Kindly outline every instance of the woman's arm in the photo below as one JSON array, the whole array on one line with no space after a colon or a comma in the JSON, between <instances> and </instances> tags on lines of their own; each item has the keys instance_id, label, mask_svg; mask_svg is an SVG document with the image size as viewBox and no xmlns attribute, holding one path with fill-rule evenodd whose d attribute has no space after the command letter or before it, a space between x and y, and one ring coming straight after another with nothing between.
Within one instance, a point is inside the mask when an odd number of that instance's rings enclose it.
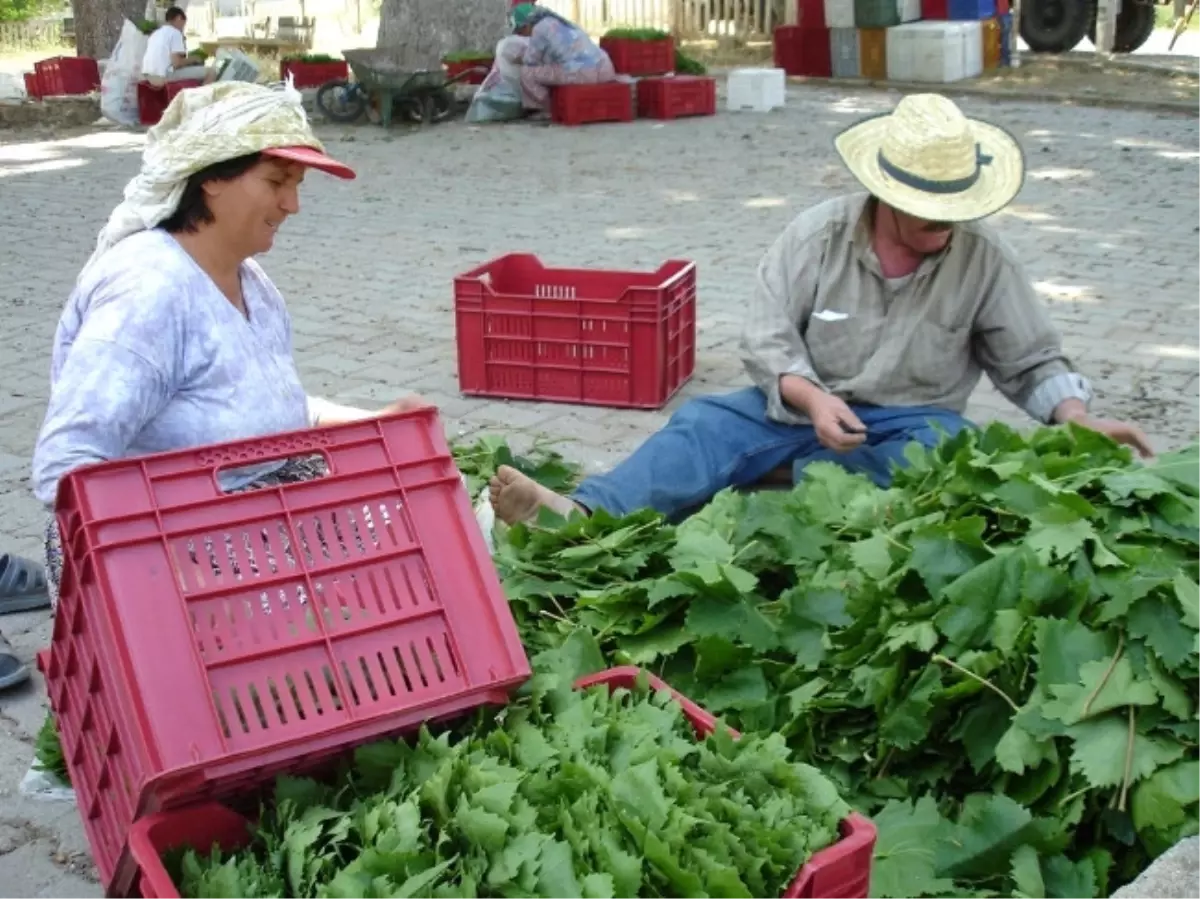
<instances>
[{"instance_id":1,"label":"woman's arm","mask_svg":"<svg viewBox=\"0 0 1200 899\"><path fill-rule=\"evenodd\" d=\"M374 418L380 416L405 412L428 405L422 398L416 395L409 395L377 411L370 411L355 407L341 405L320 397L307 396L307 405L309 425L313 427L337 425Z\"/></svg>"},{"instance_id":2,"label":"woman's arm","mask_svg":"<svg viewBox=\"0 0 1200 899\"><path fill-rule=\"evenodd\" d=\"M76 340L53 387L45 420L36 444L33 459L33 486L36 497L47 506L53 506L59 479L80 466L122 457L145 425L160 412L170 396L169 377L159 366L138 353L111 340L82 337Z\"/></svg>"}]
</instances>

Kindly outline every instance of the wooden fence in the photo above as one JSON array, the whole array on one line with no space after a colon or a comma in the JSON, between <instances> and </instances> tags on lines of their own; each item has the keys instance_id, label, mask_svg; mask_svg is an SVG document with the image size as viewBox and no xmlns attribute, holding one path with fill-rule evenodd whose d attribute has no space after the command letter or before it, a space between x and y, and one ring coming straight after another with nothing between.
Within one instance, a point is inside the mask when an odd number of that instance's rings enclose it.
<instances>
[{"instance_id":1,"label":"wooden fence","mask_svg":"<svg viewBox=\"0 0 1200 899\"><path fill-rule=\"evenodd\" d=\"M46 47L63 45L70 42L70 36L65 34L62 20L48 21L0 22L0 47L19 50L26 49L34 50Z\"/></svg>"},{"instance_id":2,"label":"wooden fence","mask_svg":"<svg viewBox=\"0 0 1200 899\"><path fill-rule=\"evenodd\" d=\"M626 26L669 30L681 39L728 38L739 40L768 38L776 25L783 23L785 9L789 0L541 0L541 3L576 23L592 34L600 34L611 28Z\"/></svg>"}]
</instances>

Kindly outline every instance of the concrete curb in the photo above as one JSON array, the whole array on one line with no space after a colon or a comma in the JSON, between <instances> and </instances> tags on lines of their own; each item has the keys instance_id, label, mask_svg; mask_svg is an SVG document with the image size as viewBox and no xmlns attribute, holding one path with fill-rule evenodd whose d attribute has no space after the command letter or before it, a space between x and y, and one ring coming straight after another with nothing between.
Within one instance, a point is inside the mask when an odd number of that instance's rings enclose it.
<instances>
[{"instance_id":1,"label":"concrete curb","mask_svg":"<svg viewBox=\"0 0 1200 899\"><path fill-rule=\"evenodd\" d=\"M1181 101L1142 101L1100 96L1090 96L1040 90L996 91L985 86L966 83L954 83L939 85L925 83L878 81L862 79L834 79L790 77L788 83L828 88L849 88L910 93L937 90L947 94L970 96L1010 102L1038 102L1065 105L1136 110L1167 113L1200 118L1200 104Z\"/></svg>"},{"instance_id":2,"label":"concrete curb","mask_svg":"<svg viewBox=\"0 0 1200 899\"><path fill-rule=\"evenodd\" d=\"M788 76L788 84L831 89L846 89L888 91L907 93L937 91L950 95L968 96L992 99L1001 102L1034 102L1085 107L1112 108L1172 114L1200 119L1200 104L1183 101L1132 100L1101 96L1080 95L1042 90L1000 90L967 82L954 82L942 85L919 82L895 82L882 80L823 78L800 76ZM707 74L724 79L738 67L711 67ZM1073 60L1067 64L1074 68L1092 64ZM1128 70L1147 71L1135 65ZM1160 74L1189 74L1164 71Z\"/></svg>"}]
</instances>

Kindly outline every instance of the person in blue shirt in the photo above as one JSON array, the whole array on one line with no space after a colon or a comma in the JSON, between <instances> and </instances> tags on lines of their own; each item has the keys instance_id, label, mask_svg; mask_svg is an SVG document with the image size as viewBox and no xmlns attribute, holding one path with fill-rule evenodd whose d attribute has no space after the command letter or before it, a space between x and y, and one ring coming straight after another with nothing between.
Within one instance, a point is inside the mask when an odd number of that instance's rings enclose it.
<instances>
[{"instance_id":1,"label":"person in blue shirt","mask_svg":"<svg viewBox=\"0 0 1200 899\"><path fill-rule=\"evenodd\" d=\"M524 54L520 78L523 107L530 112L546 112L550 106L551 87L578 84L597 84L617 80L611 59L581 28L553 12L533 3L519 3L511 10L510 17L513 33L527 37L529 42Z\"/></svg>"}]
</instances>

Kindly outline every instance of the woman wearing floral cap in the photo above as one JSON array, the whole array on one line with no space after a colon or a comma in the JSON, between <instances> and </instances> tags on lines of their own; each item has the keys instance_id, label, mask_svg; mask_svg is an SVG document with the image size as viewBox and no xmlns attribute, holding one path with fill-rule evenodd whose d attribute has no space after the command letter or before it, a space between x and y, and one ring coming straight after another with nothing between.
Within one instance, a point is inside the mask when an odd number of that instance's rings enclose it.
<instances>
[{"instance_id":1,"label":"woman wearing floral cap","mask_svg":"<svg viewBox=\"0 0 1200 899\"><path fill-rule=\"evenodd\" d=\"M240 439L400 411L421 404L417 397L405 398L376 414L342 407L304 393L293 357L290 319L283 297L254 257L270 250L280 226L299 211L299 186L312 169L350 180L354 171L328 156L310 128L297 91L229 81L180 92L148 136L140 173L125 187L125 199L113 212L62 313L54 341L49 405L32 461L35 496L52 508L60 478L81 466L113 459ZM285 462L262 465L221 476L226 490L305 479L318 474L312 463ZM50 598L56 602L62 555L53 517L45 535Z\"/></svg>"},{"instance_id":2,"label":"woman wearing floral cap","mask_svg":"<svg viewBox=\"0 0 1200 899\"><path fill-rule=\"evenodd\" d=\"M543 113L549 109L551 87L576 84L596 84L617 80L613 64L605 51L596 45L582 29L550 10L529 2L514 5L509 13L513 34L527 37L529 42L524 54L520 78L524 108L530 112Z\"/></svg>"}]
</instances>

